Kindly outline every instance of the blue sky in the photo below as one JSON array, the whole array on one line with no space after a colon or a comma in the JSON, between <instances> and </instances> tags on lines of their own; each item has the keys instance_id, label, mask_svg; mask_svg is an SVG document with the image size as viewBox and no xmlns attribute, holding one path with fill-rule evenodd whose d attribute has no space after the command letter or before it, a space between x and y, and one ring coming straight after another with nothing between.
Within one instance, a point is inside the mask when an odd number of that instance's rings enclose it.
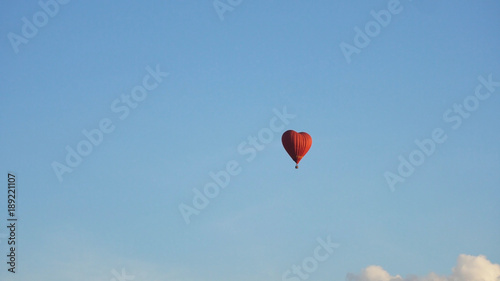
<instances>
[{"instance_id":1,"label":"blue sky","mask_svg":"<svg viewBox=\"0 0 500 281\"><path fill-rule=\"evenodd\" d=\"M494 264L500 264L500 190L500 125L500 87L494 85L500 78L500 3L496 1L340 1L218 1L232 7L219 16L212 1L127 1L115 2L88 1L50 2L51 16L30 34L25 22L43 21L43 8L36 0L1 3L0 50L0 134L1 172L14 172L18 178L17 273L9 273L4 261L0 267L0 280L112 280L123 269L137 280L283 280L283 273L313 255L319 240L329 238L340 245L305 278L295 276L296 280L345 280L349 273L357 274L370 265L379 265L392 275L450 275L459 255L484 256ZM194 190L214 181L209 175L226 169L227 163L237 163L239 171L187 225L178 207L183 204L193 207ZM280 143L281 134L288 129L309 132L314 143L297 171ZM417 149L416 140L432 139L433 130L440 128L446 137L407 178L398 174L399 155L406 159ZM82 131L97 130L103 121L109 129L76 167L68 167L66 146L75 149L86 138ZM363 30L374 21L371 11L387 10L393 4L398 8L387 23L361 48L356 47L356 28ZM0 197L0 250L3 262L7 251L7 184L5 179ZM273 132L251 160L237 147L251 148L248 139ZM122 101L145 84L151 88L139 101ZM282 123L275 121L280 130L268 130L278 111L294 115ZM390 187L384 175L389 171L405 180ZM360 52L346 56L340 47L344 41ZM54 161L72 170L58 179ZM466 107L466 118L455 111L455 105ZM489 91L479 77L495 81ZM127 106L129 114L123 117L116 107ZM477 86L484 98L480 99L474 96Z\"/></svg>"}]
</instances>

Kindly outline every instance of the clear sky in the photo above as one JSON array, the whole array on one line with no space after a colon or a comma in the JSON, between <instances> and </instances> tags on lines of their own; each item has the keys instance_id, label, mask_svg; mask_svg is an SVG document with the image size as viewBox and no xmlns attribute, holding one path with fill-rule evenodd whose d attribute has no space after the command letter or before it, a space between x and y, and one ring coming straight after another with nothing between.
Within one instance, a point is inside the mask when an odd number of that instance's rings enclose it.
<instances>
[{"instance_id":1,"label":"clear sky","mask_svg":"<svg viewBox=\"0 0 500 281\"><path fill-rule=\"evenodd\" d=\"M389 276L427 276L432 272L449 279L461 263L482 264L500 275L500 83L500 2L492 0L272 1L223 0L79 1L3 1L0 5L0 170L2 174L0 197L0 280L78 281L111 280L187 281L338 280L388 281ZM288 129L308 132L314 140L298 171L281 145L281 134ZM7 204L7 172L16 174L16 274L10 273L6 255L10 253ZM375 264L384 277L367 276Z\"/></svg>"}]
</instances>

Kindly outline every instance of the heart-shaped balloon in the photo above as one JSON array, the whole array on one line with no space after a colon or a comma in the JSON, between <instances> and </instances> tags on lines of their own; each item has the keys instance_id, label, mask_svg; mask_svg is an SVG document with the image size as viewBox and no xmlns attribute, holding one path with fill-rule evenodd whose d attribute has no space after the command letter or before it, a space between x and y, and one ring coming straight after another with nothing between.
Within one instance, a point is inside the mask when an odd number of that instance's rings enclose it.
<instances>
[{"instance_id":1,"label":"heart-shaped balloon","mask_svg":"<svg viewBox=\"0 0 500 281\"><path fill-rule=\"evenodd\" d=\"M298 164L306 154L309 150L312 144L312 138L308 133L302 132L296 133L298 132L291 130L287 130L289 131L284 132L282 136L282 143L285 149L290 156L297 164L294 168L298 168Z\"/></svg>"}]
</instances>

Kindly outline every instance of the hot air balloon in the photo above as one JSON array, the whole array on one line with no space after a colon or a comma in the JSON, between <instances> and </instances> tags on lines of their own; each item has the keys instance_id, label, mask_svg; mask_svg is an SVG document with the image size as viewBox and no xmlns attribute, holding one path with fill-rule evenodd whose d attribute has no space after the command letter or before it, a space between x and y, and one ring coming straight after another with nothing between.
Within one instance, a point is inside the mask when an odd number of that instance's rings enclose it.
<instances>
[{"instance_id":1,"label":"hot air balloon","mask_svg":"<svg viewBox=\"0 0 500 281\"><path fill-rule=\"evenodd\" d=\"M295 168L298 169L298 164L306 154L310 148L312 144L312 138L308 133L302 132L296 133L298 132L291 130L287 130L289 131L284 132L282 136L282 143L285 149L290 156L296 164Z\"/></svg>"}]
</instances>

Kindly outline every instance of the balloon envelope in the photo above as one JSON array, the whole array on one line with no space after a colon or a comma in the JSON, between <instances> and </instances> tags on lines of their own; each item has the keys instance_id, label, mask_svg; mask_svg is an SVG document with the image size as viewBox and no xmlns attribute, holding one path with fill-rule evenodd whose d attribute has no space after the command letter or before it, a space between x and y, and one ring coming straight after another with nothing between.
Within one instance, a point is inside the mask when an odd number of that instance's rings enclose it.
<instances>
[{"instance_id":1,"label":"balloon envelope","mask_svg":"<svg viewBox=\"0 0 500 281\"><path fill-rule=\"evenodd\" d=\"M312 138L308 133L302 132L296 133L298 132L291 130L287 130L289 131L284 132L282 136L282 142L285 149L290 156L297 164L296 168L298 168L298 164L306 154L309 150L312 144Z\"/></svg>"}]
</instances>

